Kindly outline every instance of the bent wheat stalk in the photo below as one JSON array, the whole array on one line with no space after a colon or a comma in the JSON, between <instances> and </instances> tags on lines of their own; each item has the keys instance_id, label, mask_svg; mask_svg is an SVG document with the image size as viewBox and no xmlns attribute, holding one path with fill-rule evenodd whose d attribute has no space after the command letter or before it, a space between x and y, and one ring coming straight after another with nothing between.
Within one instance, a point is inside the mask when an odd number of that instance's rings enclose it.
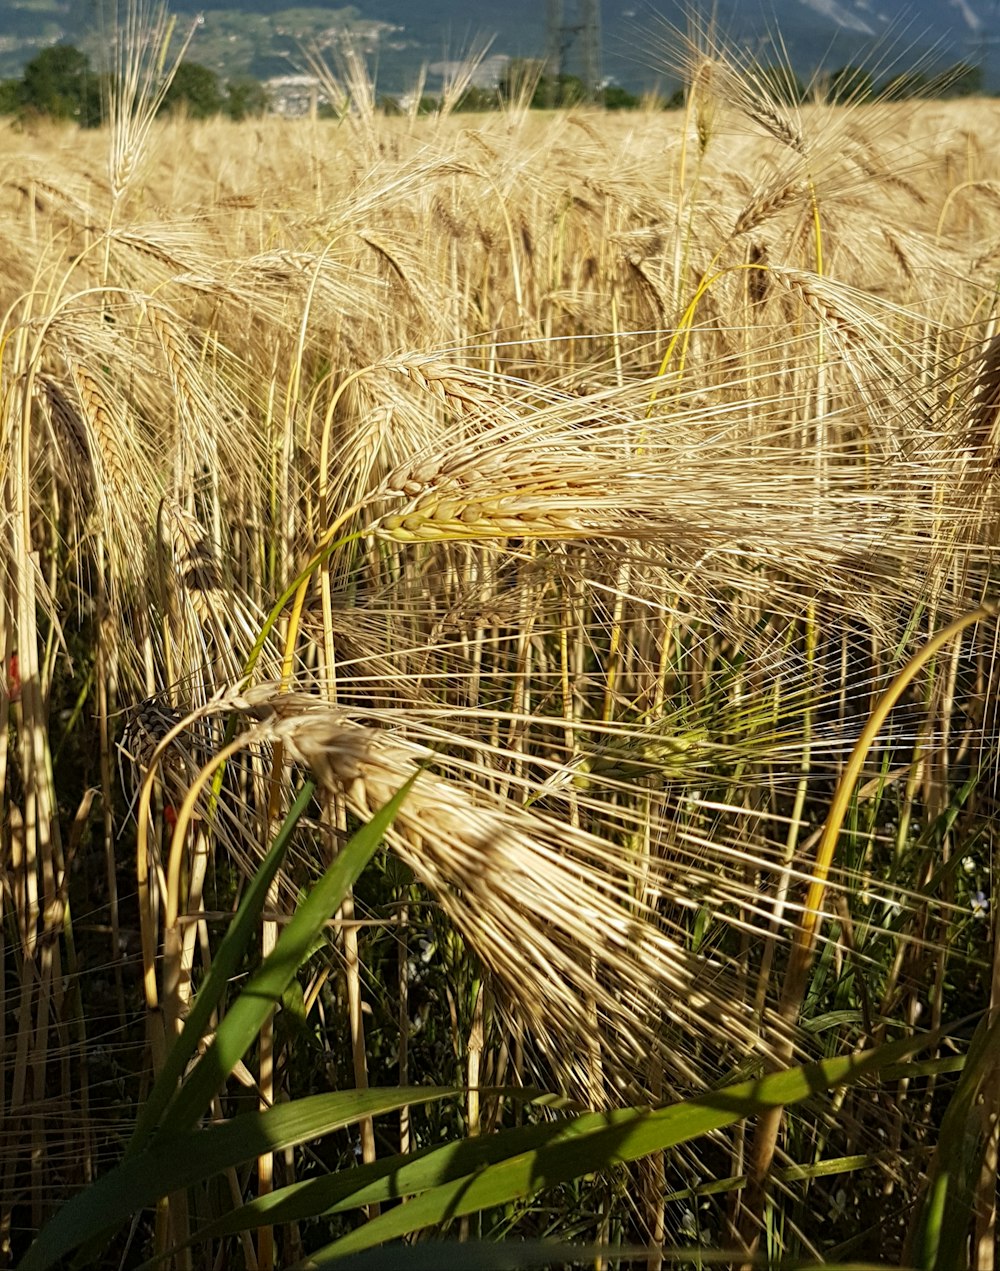
<instances>
[{"instance_id":1,"label":"bent wheat stalk","mask_svg":"<svg viewBox=\"0 0 1000 1271\"><path fill-rule=\"evenodd\" d=\"M742 1012L726 989L724 969L690 953L660 930L652 911L637 899L637 875L647 867L594 836L511 806L481 790L471 791L423 770L388 836L395 851L438 899L439 904L502 983L553 1064L581 1090L592 1090L591 1054L595 1045L594 1022L599 1019L610 1074L618 1081L646 1071L650 1053L661 1055L672 1080L700 1084L703 1080L663 1032L664 1019L689 1036L709 1037L746 1055L758 1049L759 1037L749 1011ZM282 746L286 755L308 766L325 789L343 797L353 814L367 819L433 754L422 747L352 722L345 713L315 698L262 684L226 701L258 721L262 736Z\"/></svg>"},{"instance_id":2,"label":"bent wheat stalk","mask_svg":"<svg viewBox=\"0 0 1000 1271\"><path fill-rule=\"evenodd\" d=\"M986 602L952 622L923 645L899 673L882 696L855 745L835 792L819 844L801 922L795 932L778 1008L778 1016L790 1030L796 1024L806 992L816 941L823 918L822 908L836 848L849 803L866 758L892 710L921 669L952 640L976 623L997 617L998 605ZM766 1189L783 1118L783 1108L776 1106L759 1117L749 1155L748 1183L741 1234L749 1255L756 1253L764 1223ZM787 1046L788 1031L774 1045L774 1056L779 1068L793 1057Z\"/></svg>"}]
</instances>

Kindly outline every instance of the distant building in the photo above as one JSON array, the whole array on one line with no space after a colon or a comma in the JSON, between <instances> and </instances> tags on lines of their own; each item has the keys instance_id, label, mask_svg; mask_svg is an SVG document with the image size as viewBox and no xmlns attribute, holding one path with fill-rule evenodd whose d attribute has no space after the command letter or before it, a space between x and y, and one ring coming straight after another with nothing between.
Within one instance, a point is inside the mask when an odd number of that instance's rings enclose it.
<instances>
[{"instance_id":1,"label":"distant building","mask_svg":"<svg viewBox=\"0 0 1000 1271\"><path fill-rule=\"evenodd\" d=\"M483 59L476 67L469 82L472 87L490 90L496 89L502 82L511 59L506 55L498 54ZM432 62L428 67L428 80L439 79L443 86L452 82L464 75L468 64L466 60Z\"/></svg>"},{"instance_id":2,"label":"distant building","mask_svg":"<svg viewBox=\"0 0 1000 1271\"><path fill-rule=\"evenodd\" d=\"M268 79L265 84L270 100L270 113L290 118L305 116L316 107L327 103L327 98L322 89L319 79L312 75L300 74L275 77Z\"/></svg>"}]
</instances>

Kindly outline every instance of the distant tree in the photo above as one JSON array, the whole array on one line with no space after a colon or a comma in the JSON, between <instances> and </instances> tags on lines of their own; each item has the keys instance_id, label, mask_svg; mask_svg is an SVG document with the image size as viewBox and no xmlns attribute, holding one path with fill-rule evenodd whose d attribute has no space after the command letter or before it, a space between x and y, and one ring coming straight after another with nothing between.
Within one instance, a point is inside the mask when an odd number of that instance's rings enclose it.
<instances>
[{"instance_id":1,"label":"distant tree","mask_svg":"<svg viewBox=\"0 0 1000 1271\"><path fill-rule=\"evenodd\" d=\"M454 109L459 112L480 113L496 110L499 104L498 93L494 90L488 89L472 85L461 96L456 103Z\"/></svg>"},{"instance_id":2,"label":"distant tree","mask_svg":"<svg viewBox=\"0 0 1000 1271\"><path fill-rule=\"evenodd\" d=\"M13 115L18 113L21 105L21 81L14 79L0 80L0 115Z\"/></svg>"},{"instance_id":3,"label":"distant tree","mask_svg":"<svg viewBox=\"0 0 1000 1271\"><path fill-rule=\"evenodd\" d=\"M564 74L554 77L545 73L543 63L532 59L511 59L498 87L499 99L506 101L522 101L526 97L531 108L544 110L573 105L587 99L589 95L586 87L580 77L572 74Z\"/></svg>"},{"instance_id":4,"label":"distant tree","mask_svg":"<svg viewBox=\"0 0 1000 1271\"><path fill-rule=\"evenodd\" d=\"M950 97L962 97L982 94L984 87L983 68L978 65L961 62L943 70L931 83L931 90L935 96Z\"/></svg>"},{"instance_id":5,"label":"distant tree","mask_svg":"<svg viewBox=\"0 0 1000 1271\"><path fill-rule=\"evenodd\" d=\"M379 111L383 114L390 117L397 117L402 115L403 111L399 101L396 97L387 94L383 94L379 96L377 104Z\"/></svg>"},{"instance_id":6,"label":"distant tree","mask_svg":"<svg viewBox=\"0 0 1000 1271\"><path fill-rule=\"evenodd\" d=\"M899 73L881 85L878 90L878 95L889 100L903 100L918 96L926 96L933 91L932 86L933 81L925 74L913 71Z\"/></svg>"},{"instance_id":7,"label":"distant tree","mask_svg":"<svg viewBox=\"0 0 1000 1271\"><path fill-rule=\"evenodd\" d=\"M225 108L226 112L234 120L238 122L248 118L260 117L266 113L270 104L269 95L265 86L258 80L251 76L238 76L227 81Z\"/></svg>"},{"instance_id":8,"label":"distant tree","mask_svg":"<svg viewBox=\"0 0 1000 1271\"><path fill-rule=\"evenodd\" d=\"M541 104L539 98L550 91L551 79L544 75L544 63L536 59L513 58L508 63L499 82L498 91L503 100L510 102L519 102L527 96L532 107ZM540 95L539 86L544 79L545 87Z\"/></svg>"},{"instance_id":9,"label":"distant tree","mask_svg":"<svg viewBox=\"0 0 1000 1271\"><path fill-rule=\"evenodd\" d=\"M179 65L160 109L168 114L183 109L192 119L204 119L222 112L225 103L220 90L218 76L209 68L197 63L184 61Z\"/></svg>"},{"instance_id":10,"label":"distant tree","mask_svg":"<svg viewBox=\"0 0 1000 1271\"><path fill-rule=\"evenodd\" d=\"M780 102L793 105L801 103L806 95L805 87L791 68L784 64L760 66L755 72L753 77Z\"/></svg>"},{"instance_id":11,"label":"distant tree","mask_svg":"<svg viewBox=\"0 0 1000 1271\"><path fill-rule=\"evenodd\" d=\"M572 74L561 74L555 82L555 104L561 107L573 105L588 99L591 95L587 86L581 78Z\"/></svg>"},{"instance_id":12,"label":"distant tree","mask_svg":"<svg viewBox=\"0 0 1000 1271\"><path fill-rule=\"evenodd\" d=\"M606 86L600 94L600 99L606 110L633 110L638 108L641 104L640 98L618 85L611 84Z\"/></svg>"},{"instance_id":13,"label":"distant tree","mask_svg":"<svg viewBox=\"0 0 1000 1271\"><path fill-rule=\"evenodd\" d=\"M848 65L833 71L829 77L826 89L826 99L832 103L843 103L869 100L873 96L874 83L872 75L867 71L859 67Z\"/></svg>"},{"instance_id":14,"label":"distant tree","mask_svg":"<svg viewBox=\"0 0 1000 1271\"><path fill-rule=\"evenodd\" d=\"M961 62L948 67L932 76L921 72L911 71L895 76L880 87L880 94L892 100L900 100L912 97L952 98L980 94L985 90L982 66Z\"/></svg>"},{"instance_id":15,"label":"distant tree","mask_svg":"<svg viewBox=\"0 0 1000 1271\"><path fill-rule=\"evenodd\" d=\"M88 56L71 45L59 44L42 50L26 64L18 93L18 107L24 113L44 114L58 119L74 120L86 127L98 126L101 119L101 97L98 77L92 72Z\"/></svg>"}]
</instances>

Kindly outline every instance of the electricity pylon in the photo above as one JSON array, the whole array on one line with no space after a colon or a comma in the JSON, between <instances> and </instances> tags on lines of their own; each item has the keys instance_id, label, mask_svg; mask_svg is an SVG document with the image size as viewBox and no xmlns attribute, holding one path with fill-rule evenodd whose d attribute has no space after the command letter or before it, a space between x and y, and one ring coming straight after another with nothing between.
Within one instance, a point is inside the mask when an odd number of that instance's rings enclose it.
<instances>
[{"instance_id":1,"label":"electricity pylon","mask_svg":"<svg viewBox=\"0 0 1000 1271\"><path fill-rule=\"evenodd\" d=\"M599 91L601 84L600 51L600 0L557 0L547 0L547 48L546 71L557 83L563 75L578 74L587 95L591 97Z\"/></svg>"}]
</instances>

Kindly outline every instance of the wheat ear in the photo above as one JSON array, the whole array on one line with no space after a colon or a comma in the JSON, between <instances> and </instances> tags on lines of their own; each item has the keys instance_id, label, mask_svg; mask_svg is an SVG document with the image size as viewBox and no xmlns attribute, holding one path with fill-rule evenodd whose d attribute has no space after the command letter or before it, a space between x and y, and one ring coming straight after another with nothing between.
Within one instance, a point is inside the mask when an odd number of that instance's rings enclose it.
<instances>
[{"instance_id":1,"label":"wheat ear","mask_svg":"<svg viewBox=\"0 0 1000 1271\"><path fill-rule=\"evenodd\" d=\"M663 1043L673 1029L746 1053L760 1044L756 1027L725 988L725 972L686 951L660 929L652 912L638 900L641 866L595 836L517 809L503 801L424 771L419 775L389 834L391 845L433 894L504 988L554 1065L584 1090L593 1091L593 1046L603 1041L609 1074L643 1071L650 1053L661 1053L673 1080L689 1083L701 1080L680 1050ZM309 767L323 787L343 798L356 816L371 817L417 769L434 758L427 749L352 722L346 713L310 696L259 686L230 701L258 721L269 739L281 742L287 755ZM601 1038L594 1038L595 1013L600 1022Z\"/></svg>"}]
</instances>

